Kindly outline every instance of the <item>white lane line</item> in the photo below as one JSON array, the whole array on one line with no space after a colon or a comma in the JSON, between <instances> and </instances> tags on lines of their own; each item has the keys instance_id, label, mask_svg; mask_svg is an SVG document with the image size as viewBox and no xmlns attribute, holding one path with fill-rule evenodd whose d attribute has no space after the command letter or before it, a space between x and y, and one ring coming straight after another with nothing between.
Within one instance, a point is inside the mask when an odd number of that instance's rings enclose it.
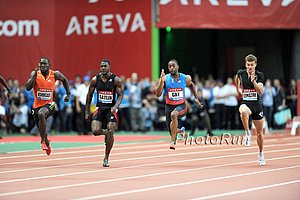
<instances>
[{"instance_id":1,"label":"white lane line","mask_svg":"<svg viewBox=\"0 0 300 200\"><path fill-rule=\"evenodd\" d=\"M259 190L267 189L275 187L284 186L286 185L300 183L300 179L297 179L299 180L295 180L286 182L281 182L276 184L266 185L263 186L250 188L242 190L229 192L213 195L202 197L191 199L189 200L200 200L213 199L228 196L240 194L244 193L251 192Z\"/></svg>"},{"instance_id":2,"label":"white lane line","mask_svg":"<svg viewBox=\"0 0 300 200\"><path fill-rule=\"evenodd\" d=\"M100 149L99 148L100 146L102 148L103 146L104 145L93 146L95 145L91 146L80 147L60 148L56 148L56 150L69 149L67 150L71 149L75 151L59 152L54 152L53 155L64 155L78 153L85 153L98 152L104 149ZM121 147L124 145L129 145L127 144L118 144L114 146L113 150L115 151L132 149L147 148L158 147L162 147L167 146L166 142L164 141L155 141L151 143L150 142L142 143L145 144L150 144L148 145L135 146L127 147ZM45 155L45 153L39 153L39 154L19 155L14 155L16 156L11 155L3 157L2 158L0 154L0 160L7 159L19 158L34 157L44 157ZM265 138L265 144L267 140L268 141L279 141L283 139L286 140L290 140L293 142L295 142L295 138L289 138L269 139ZM75 149L81 149L84 148L98 148L94 150L78 150L78 151ZM32 152L41 151L39 150L34 150L30 151L25 151L28 152ZM131 143L132 146L132 144L137 145L141 144L140 142L138 143ZM10 154L16 154L16 152L15 152L11 153L7 153ZM209 146L214 146L212 145L206 145ZM158 143L162 143L163 144L158 144ZM189 146L191 145L187 145L185 146ZM155 143L155 145L152 144ZM21 153L19 152L17 152L17 153ZM201 146L203 145L198 145Z\"/></svg>"},{"instance_id":3,"label":"white lane line","mask_svg":"<svg viewBox=\"0 0 300 200\"><path fill-rule=\"evenodd\" d=\"M268 173L277 171L286 170L292 169L300 167L300 165L296 165L294 166L284 167L275 169L265 170L245 173L232 175L205 179L195 181L185 182L181 183L164 185L139 189L126 191L122 192L111 193L86 197L78 198L72 200L88 200L105 198L131 194L150 191L163 189L175 187L184 186L193 184L197 184L206 182L217 181L225 179L235 178L244 176L248 176L257 174Z\"/></svg>"},{"instance_id":4,"label":"white lane line","mask_svg":"<svg viewBox=\"0 0 300 200\"><path fill-rule=\"evenodd\" d=\"M99 157L103 155L96 154L98 155L80 156L74 156L65 158L60 158L50 159L50 158L39 160L35 160L23 161L15 162L1 163L0 166L7 165L12 165L30 163L45 162L49 162L65 160L69 160L86 158L90 158ZM280 146L295 145L300 144L300 142L295 142L293 143L279 144L265 145L264 148L276 146ZM171 156L175 155L176 156L185 155L185 153L177 154L164 155L167 156ZM215 150L216 151L227 151L233 149L231 148L227 148L229 149L225 149ZM122 152L124 153L119 153L123 155L132 154L132 152ZM241 147L243 146L239 146L239 148L234 148L234 150L240 150L242 149ZM251 146L251 147L246 148L249 149L258 148L255 146ZM179 148L179 150L187 150L187 148ZM207 148L214 147L214 148L217 146L204 146L207 147ZM197 145L197 149L198 148L204 147L200 145ZM196 154L199 152L192 152L190 154ZM163 157L165 156L158 156L154 158ZM162 149L162 151L166 151L168 149ZM208 152L204 151L202 152L206 153ZM157 150L155 151L159 151L161 150ZM145 151L141 151L139 152L143 152ZM208 151L211 152L213 151ZM113 154L116 155L118 154ZM195 144L194 146L196 146ZM188 154L190 153L186 153ZM137 159L139 159L138 157Z\"/></svg>"},{"instance_id":5,"label":"white lane line","mask_svg":"<svg viewBox=\"0 0 300 200\"><path fill-rule=\"evenodd\" d=\"M180 149L183 150L189 150L189 151L188 153L174 154L166 154L154 156L141 157L129 158L114 160L109 161L112 163L115 162L131 161L134 160L148 159L159 158L176 156L180 155L201 154L213 153L217 152L232 151L239 151L243 149L241 148L228 148L230 149L225 149L209 150L209 152L207 152L207 150L203 151L199 151L193 152L190 151L191 149ZM0 174L7 173L21 172L28 171L34 171L42 169L50 169L63 167L78 166L92 164L99 164L101 162L97 161L93 161L95 162L78 162L71 164L58 165L43 167L14 170L2 171ZM37 162L41 161L42 162L47 161L64 160L64 159L68 160L70 158L61 158L59 159L42 160L32 161L18 162L17 164L22 164L30 162ZM285 147L295 145L300 143L291 143L289 144L268 145L265 145L265 148L283 146ZM75 158L80 158L93 157L94 156L79 156L81 157L77 157ZM257 147L251 146L253 147L249 147L246 149L254 149ZM162 149L161 151L168 151L170 150ZM137 151L140 153L144 153L144 151ZM94 155L95 158L101 155ZM133 152L129 152L128 154L133 154ZM199 148L195 148L196 151ZM15 164L17 163L9 163L11 164ZM156 151L160 151L161 150L158 150Z\"/></svg>"},{"instance_id":6,"label":"white lane line","mask_svg":"<svg viewBox=\"0 0 300 200\"><path fill-rule=\"evenodd\" d=\"M244 153L242 154L237 154L221 156L210 157L193 159L182 160L165 162L147 164L137 165L124 167L116 168L110 168L103 171L103 169L92 170L86 171L67 173L59 174L43 176L27 178L13 179L10 180L0 181L0 184L4 184L16 182L37 180L53 178L69 176L80 175L85 174L111 171L128 169L133 168L138 168L145 167L162 165L169 164L174 164L191 162L198 161L208 160L226 158L237 157L255 154L258 154L256 153ZM264 153L271 153L284 152L289 151L300 150L300 148L296 148L292 149L287 149L268 151ZM300 157L300 155L297 155L293 156L289 156L286 158L295 158Z\"/></svg>"},{"instance_id":7,"label":"white lane line","mask_svg":"<svg viewBox=\"0 0 300 200\"><path fill-rule=\"evenodd\" d=\"M87 148L91 148L96 147L99 149L91 150L92 149L86 150L81 150L58 152L53 153L53 155L64 155L78 153L85 153L98 152L102 150L104 150L99 148L100 147L104 147L103 145L99 146L91 146ZM140 146L122 147L114 147L113 151L126 150L134 149L145 148L160 147L167 146L167 144L162 144L156 145L152 144ZM18 155L12 156L14 155L4 157L0 157L0 160L3 159L23 158L30 157L36 157L45 156L45 153L41 153L37 154L22 155ZM74 149L72 148L64 148L67 149ZM80 148L82 147L77 147ZM83 147L86 148L88 147ZM39 149L38 151L40 151Z\"/></svg>"},{"instance_id":8,"label":"white lane line","mask_svg":"<svg viewBox=\"0 0 300 200\"><path fill-rule=\"evenodd\" d=\"M257 160L253 161L241 162L210 166L202 167L190 169L163 172L150 174L141 175L119 178L104 180L88 182L73 184L48 187L38 188L33 189L16 191L12 192L0 193L0 197L7 196L23 194L37 192L45 191L62 189L76 187L85 186L89 185L96 184L121 181L135 179L151 177L155 176L168 175L177 173L181 173L191 171L224 167L235 165L248 164L248 163L257 162ZM147 188L122 192L106 194L92 197L92 199L96 197L97 198L116 196L134 193L161 189L180 186L193 184L219 180L239 177L242 176L247 176L257 174L277 171L291 169L300 167L300 165L296 165L294 166L285 167L279 168L266 170L262 170L258 167L260 170L255 172L251 172L220 177L211 178L207 179L203 179L195 181L181 183L175 184L171 184L154 187ZM289 156L280 158L284 159ZM268 162L272 161L270 158ZM278 160L279 158L275 158Z\"/></svg>"}]
</instances>

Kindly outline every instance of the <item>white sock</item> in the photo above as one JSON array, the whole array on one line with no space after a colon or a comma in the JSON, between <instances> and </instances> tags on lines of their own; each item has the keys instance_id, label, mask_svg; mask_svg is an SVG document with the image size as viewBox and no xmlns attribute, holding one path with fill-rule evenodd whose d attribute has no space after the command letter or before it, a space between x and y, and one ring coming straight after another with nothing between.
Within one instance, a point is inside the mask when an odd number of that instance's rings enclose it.
<instances>
[{"instance_id":1,"label":"white sock","mask_svg":"<svg viewBox=\"0 0 300 200\"><path fill-rule=\"evenodd\" d=\"M263 152L259 152L259 156L261 157L264 156Z\"/></svg>"},{"instance_id":2,"label":"white sock","mask_svg":"<svg viewBox=\"0 0 300 200\"><path fill-rule=\"evenodd\" d=\"M245 130L245 134L250 136L251 135L251 131L250 130L246 131L248 130Z\"/></svg>"}]
</instances>

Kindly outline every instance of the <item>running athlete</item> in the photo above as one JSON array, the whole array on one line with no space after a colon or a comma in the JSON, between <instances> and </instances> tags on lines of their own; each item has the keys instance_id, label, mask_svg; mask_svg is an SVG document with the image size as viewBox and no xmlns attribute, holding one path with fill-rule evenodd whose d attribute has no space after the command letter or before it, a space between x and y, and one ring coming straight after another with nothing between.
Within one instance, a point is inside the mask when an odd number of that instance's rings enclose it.
<instances>
[{"instance_id":1,"label":"running athlete","mask_svg":"<svg viewBox=\"0 0 300 200\"><path fill-rule=\"evenodd\" d=\"M200 108L202 108L202 105L199 100L196 92L195 87L190 75L186 75L178 72L179 66L177 60L171 59L168 64L169 74L165 74L163 68L161 71L160 78L158 82L158 85L156 89L156 93L157 97L161 97L163 90L166 97L166 103L165 108L166 122L171 138L170 149L175 150L176 141L177 137L177 133L179 133L182 131L178 127L178 119L179 119L186 115L187 109L185 98L185 87L188 86L195 98L195 102L197 103Z\"/></svg>"},{"instance_id":2,"label":"running athlete","mask_svg":"<svg viewBox=\"0 0 300 200\"><path fill-rule=\"evenodd\" d=\"M7 92L7 97L9 98L10 97L11 89L8 85L4 78L0 75L0 83L6 88Z\"/></svg>"},{"instance_id":3,"label":"running athlete","mask_svg":"<svg viewBox=\"0 0 300 200\"><path fill-rule=\"evenodd\" d=\"M117 128L117 111L123 97L124 91L121 79L117 76L110 72L110 61L106 59L102 59L100 63L100 73L96 76L93 77L90 83L89 90L87 95L86 102L85 119L89 121L90 115L90 106L91 102L95 89L97 93L97 102L96 109L92 116L92 131L95 136L104 135L105 137L105 143L106 147L105 152L105 156L103 160L103 167L108 167L110 166L108 161L111 150L113 146L114 140L114 133Z\"/></svg>"},{"instance_id":4,"label":"running athlete","mask_svg":"<svg viewBox=\"0 0 300 200\"><path fill-rule=\"evenodd\" d=\"M240 115L245 131L245 146L251 146L251 138L252 134L249 125L249 117L251 116L254 124L256 128L257 136L257 142L259 147L258 164L261 165L265 165L266 162L264 157L263 150L263 125L264 121L263 116L262 105L259 94L260 96L263 92L263 88L264 74L256 70L257 63L257 59L254 55L250 54L245 57L245 63L246 69L239 69L235 78L236 82L236 88L238 93L242 96L242 100L241 104L239 108Z\"/></svg>"},{"instance_id":5,"label":"running athlete","mask_svg":"<svg viewBox=\"0 0 300 200\"><path fill-rule=\"evenodd\" d=\"M50 62L48 58L42 57L39 62L38 66L35 70L31 72L30 77L26 84L26 90L29 91L33 88L34 96L34 101L33 108L32 112L34 120L39 130L40 135L41 139L41 148L45 151L47 155L51 155L51 150L50 143L47 137L46 128L46 119L53 114L55 107L55 103L53 100L54 85L56 80L62 81L64 87L66 91L66 95L64 99L65 102L68 102L70 98L70 92L69 87L68 80L62 73L58 71L54 71L50 69Z\"/></svg>"}]
</instances>

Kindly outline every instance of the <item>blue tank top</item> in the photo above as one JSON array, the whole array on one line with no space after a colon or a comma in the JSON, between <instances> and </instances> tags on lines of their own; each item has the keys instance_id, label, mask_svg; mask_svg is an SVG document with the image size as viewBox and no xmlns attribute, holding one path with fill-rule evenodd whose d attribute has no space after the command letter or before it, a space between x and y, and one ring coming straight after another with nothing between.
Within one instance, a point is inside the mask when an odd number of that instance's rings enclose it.
<instances>
[{"instance_id":1,"label":"blue tank top","mask_svg":"<svg viewBox=\"0 0 300 200\"><path fill-rule=\"evenodd\" d=\"M179 77L178 80L176 80L169 74L166 75L166 85L164 89L164 92L166 96L166 104L171 105L179 105L185 103L185 95L186 79L186 75L182 73L179 73Z\"/></svg>"}]
</instances>

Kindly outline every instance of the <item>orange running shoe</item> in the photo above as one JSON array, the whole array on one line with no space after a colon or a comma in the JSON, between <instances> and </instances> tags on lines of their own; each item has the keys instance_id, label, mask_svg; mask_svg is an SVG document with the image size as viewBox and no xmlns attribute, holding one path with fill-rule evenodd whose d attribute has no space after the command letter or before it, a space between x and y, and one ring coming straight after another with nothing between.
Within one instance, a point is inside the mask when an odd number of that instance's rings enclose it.
<instances>
[{"instance_id":1,"label":"orange running shoe","mask_svg":"<svg viewBox=\"0 0 300 200\"><path fill-rule=\"evenodd\" d=\"M49 156L51 153L50 141L48 145L47 144L48 149L46 150L46 154Z\"/></svg>"},{"instance_id":2,"label":"orange running shoe","mask_svg":"<svg viewBox=\"0 0 300 200\"><path fill-rule=\"evenodd\" d=\"M44 142L42 142L41 145L42 150L46 151L46 154L49 156L51 153L51 148L49 143L48 145Z\"/></svg>"}]
</instances>

